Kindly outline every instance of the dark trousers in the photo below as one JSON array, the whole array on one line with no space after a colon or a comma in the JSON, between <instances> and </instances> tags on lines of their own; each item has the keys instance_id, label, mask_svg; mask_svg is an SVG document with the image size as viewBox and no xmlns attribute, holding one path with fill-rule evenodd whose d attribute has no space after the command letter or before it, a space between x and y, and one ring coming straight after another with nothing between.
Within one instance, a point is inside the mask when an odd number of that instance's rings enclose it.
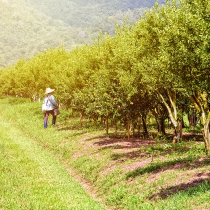
<instances>
[{"instance_id":1,"label":"dark trousers","mask_svg":"<svg viewBox=\"0 0 210 210\"><path fill-rule=\"evenodd\" d=\"M44 115L44 128L47 128L48 120L50 114L51 114L53 118L52 119L52 125L55 125L56 121L56 116L54 114L54 110L49 110L51 111L46 111L46 113Z\"/></svg>"}]
</instances>

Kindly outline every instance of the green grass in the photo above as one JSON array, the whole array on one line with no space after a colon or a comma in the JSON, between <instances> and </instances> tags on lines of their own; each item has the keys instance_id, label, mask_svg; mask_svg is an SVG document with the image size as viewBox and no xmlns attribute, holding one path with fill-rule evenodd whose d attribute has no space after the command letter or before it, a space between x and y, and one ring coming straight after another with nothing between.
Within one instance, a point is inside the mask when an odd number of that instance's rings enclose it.
<instances>
[{"instance_id":1,"label":"green grass","mask_svg":"<svg viewBox=\"0 0 210 210\"><path fill-rule=\"evenodd\" d=\"M14 122L10 119L7 123L1 116L0 127L0 174L0 209L9 209L13 210L18 209L56 209L60 210L69 209L82 209L80 210L88 209L93 210L104 209L99 203L93 200L77 182L73 180L67 171L50 153L37 145L37 143L33 140L37 134L43 140L44 136L36 130L39 133L30 136L23 132L24 129L18 126L14 120ZM55 134L52 139L58 137Z\"/></svg>"},{"instance_id":2,"label":"green grass","mask_svg":"<svg viewBox=\"0 0 210 210\"><path fill-rule=\"evenodd\" d=\"M68 167L95 187L96 193L110 209L133 210L140 210L185 209L189 210L198 209L209 209L210 186L208 173L210 169L210 160L205 154L203 142L196 142L195 139L174 145L167 139L157 140L155 145L137 148L131 152L121 151L121 143L126 141L126 139L115 138L117 144L113 145L109 143L113 137L105 137L105 130L96 128L86 121L86 127L80 128L78 118L70 118L68 111L61 110L56 127L51 126L47 129L43 129L43 117L41 113L41 104L29 102L25 100L9 99L0 99L0 116L1 120L0 137L1 166L0 179L1 184L0 193L0 209L104 209L99 204L86 195L81 186L74 182L67 172ZM133 169L129 166L148 160L152 160L146 164ZM201 179L199 174L207 173L206 178ZM195 177L198 182L192 183L190 178Z\"/></svg>"}]
</instances>

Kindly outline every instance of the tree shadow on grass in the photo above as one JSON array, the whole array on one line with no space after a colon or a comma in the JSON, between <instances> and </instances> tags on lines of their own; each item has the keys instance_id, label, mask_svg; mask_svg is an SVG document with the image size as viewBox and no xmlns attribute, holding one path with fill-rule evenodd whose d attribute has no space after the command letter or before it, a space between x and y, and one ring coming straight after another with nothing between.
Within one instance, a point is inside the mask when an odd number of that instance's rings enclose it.
<instances>
[{"instance_id":1,"label":"tree shadow on grass","mask_svg":"<svg viewBox=\"0 0 210 210\"><path fill-rule=\"evenodd\" d=\"M73 126L63 126L59 125L58 127L58 131L72 131L76 130L74 131L83 130L83 132L85 131L81 128L77 128Z\"/></svg>"},{"instance_id":2,"label":"tree shadow on grass","mask_svg":"<svg viewBox=\"0 0 210 210\"><path fill-rule=\"evenodd\" d=\"M127 137L128 136L118 134L118 135L113 134L96 136L92 137L86 139L86 141L90 141L96 139L100 139L100 141L94 143L97 144L100 146L104 146L119 142L119 143L128 142L134 146L137 145L138 147L138 144L141 145L146 142L150 144L152 143L152 144L156 142L155 138L153 137L157 136L157 134L153 132L151 132L146 136L142 134L141 136L132 136L129 141ZM203 141L203 137L202 134L192 133L185 133L187 134L183 134L183 141L187 142L190 141ZM164 136L163 137L163 143L165 139L165 143L172 143L173 135L169 133ZM151 137L152 135L152 139Z\"/></svg>"},{"instance_id":3,"label":"tree shadow on grass","mask_svg":"<svg viewBox=\"0 0 210 210\"><path fill-rule=\"evenodd\" d=\"M82 134L88 133L86 131L82 130L76 130L74 132L70 132L66 133L68 134L66 138L74 137L84 135ZM64 131L73 130L69 127L61 127L63 128L58 128L58 131Z\"/></svg>"},{"instance_id":4,"label":"tree shadow on grass","mask_svg":"<svg viewBox=\"0 0 210 210\"><path fill-rule=\"evenodd\" d=\"M183 191L188 191L188 195L194 195L195 193L195 191L200 191L205 192L210 191L210 174L209 172L207 178L196 178L195 176L194 180L191 181L186 183L182 183L177 185L173 185L166 188L161 189L158 193L153 194L148 197L151 200L156 200L160 198L163 199L167 199L168 197L178 193L178 192ZM200 189L198 188L199 186L200 188Z\"/></svg>"},{"instance_id":5,"label":"tree shadow on grass","mask_svg":"<svg viewBox=\"0 0 210 210\"><path fill-rule=\"evenodd\" d=\"M145 167L137 169L128 173L127 172L126 179L134 178L141 175L148 173L154 173L152 174L159 173L161 169L161 171L165 171L171 169L186 169L203 167L205 165L209 165L210 161L210 159L208 158L201 160L195 160L195 158L194 156L190 156L185 158L180 158L173 160L168 161L159 163L152 163Z\"/></svg>"},{"instance_id":6,"label":"tree shadow on grass","mask_svg":"<svg viewBox=\"0 0 210 210\"><path fill-rule=\"evenodd\" d=\"M111 154L111 156L112 160L129 159L135 159L140 157L141 158L148 156L152 157L163 156L167 154L182 153L182 154L187 153L190 149L190 147L184 144L185 145L179 144L167 144L163 142L164 143L156 143L156 141L152 139L138 139L138 138L130 140L124 139L113 138L102 136L98 137L91 138L91 140L95 138L96 139L100 139L98 138L102 139L98 141L93 143L93 145L98 146L99 150L113 149L113 154Z\"/></svg>"},{"instance_id":7,"label":"tree shadow on grass","mask_svg":"<svg viewBox=\"0 0 210 210\"><path fill-rule=\"evenodd\" d=\"M155 147L153 142L150 143L150 144L137 147L135 147L139 149L130 152L126 152L126 151L122 153L122 152L112 154L111 157L113 160L122 159L135 159L141 157L150 157L153 159L160 156L164 156L170 154L176 154L177 152L177 155L187 153L190 149L189 147L185 146L174 147L167 149L162 146L164 145L160 145L156 147ZM119 146L115 147L117 146L113 147L115 150L118 149L123 149L123 148Z\"/></svg>"},{"instance_id":8,"label":"tree shadow on grass","mask_svg":"<svg viewBox=\"0 0 210 210\"><path fill-rule=\"evenodd\" d=\"M157 141L153 139L145 139L133 138L129 140L127 138L111 137L104 135L100 136L96 136L85 139L85 141L98 140L93 143L94 146L97 146L99 151L104 150L112 149L113 150L113 154L111 154L112 161L113 160L118 160L133 159L139 158L148 157L148 156L154 158L159 156L163 156L167 154L173 154L177 153L177 155L183 154L188 152L191 149L189 145L185 144L177 143L178 144L167 143L167 141L159 141L159 143L155 142Z\"/></svg>"},{"instance_id":9,"label":"tree shadow on grass","mask_svg":"<svg viewBox=\"0 0 210 210\"><path fill-rule=\"evenodd\" d=\"M120 153L115 153L111 155L111 159L114 160L121 160L130 159L143 158L149 156L149 153L145 152L137 151L132 151L134 152Z\"/></svg>"},{"instance_id":10,"label":"tree shadow on grass","mask_svg":"<svg viewBox=\"0 0 210 210\"><path fill-rule=\"evenodd\" d=\"M188 141L193 141L191 140L196 141L203 141L203 137L202 133L187 133L187 132L183 134L183 140Z\"/></svg>"},{"instance_id":11,"label":"tree shadow on grass","mask_svg":"<svg viewBox=\"0 0 210 210\"><path fill-rule=\"evenodd\" d=\"M113 137L101 136L99 137L91 138L91 140L96 139L100 139L98 138L102 139L94 143L94 145L102 147L100 148L103 149L107 149L111 148L122 149L132 149L139 148L143 146L147 146L155 144L156 141L155 140L147 139L142 139L134 138L130 140L129 140L125 138L119 138ZM88 140L90 140L89 138Z\"/></svg>"}]
</instances>

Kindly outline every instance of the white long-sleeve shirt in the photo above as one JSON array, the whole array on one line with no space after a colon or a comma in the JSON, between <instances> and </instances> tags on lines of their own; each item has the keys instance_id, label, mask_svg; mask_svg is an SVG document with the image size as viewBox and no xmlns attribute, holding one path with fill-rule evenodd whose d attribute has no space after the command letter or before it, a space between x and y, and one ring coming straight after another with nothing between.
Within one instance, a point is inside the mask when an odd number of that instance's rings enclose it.
<instances>
[{"instance_id":1,"label":"white long-sleeve shirt","mask_svg":"<svg viewBox=\"0 0 210 210\"><path fill-rule=\"evenodd\" d=\"M46 106L46 111L48 111L52 110L59 105L57 103L54 96L50 94L46 95L48 96L45 96L43 103L44 104L45 102Z\"/></svg>"}]
</instances>

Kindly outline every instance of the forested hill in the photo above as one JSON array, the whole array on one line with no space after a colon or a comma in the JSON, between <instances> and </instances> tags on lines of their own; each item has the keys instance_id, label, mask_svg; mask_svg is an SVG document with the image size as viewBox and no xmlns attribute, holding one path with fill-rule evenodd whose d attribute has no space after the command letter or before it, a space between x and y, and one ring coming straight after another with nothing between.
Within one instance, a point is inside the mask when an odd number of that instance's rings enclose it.
<instances>
[{"instance_id":1,"label":"forested hill","mask_svg":"<svg viewBox=\"0 0 210 210\"><path fill-rule=\"evenodd\" d=\"M0 14L1 12L0 21L0 66L5 66L9 64L13 64L15 62L20 58L27 58L33 55L39 51L42 51L47 48L54 47L62 44L60 43L65 43L66 46L70 46L74 44L73 40L69 38L71 33L73 37L74 31L72 28L68 27L61 21L53 19L45 14L35 10L31 7L26 6L22 0L17 1L13 0L7 1L0 0Z\"/></svg>"},{"instance_id":2,"label":"forested hill","mask_svg":"<svg viewBox=\"0 0 210 210\"><path fill-rule=\"evenodd\" d=\"M156 0L117 0L113 1L101 0L79 0L75 1L71 0L61 0L63 1L51 0L0 0L0 63L0 67L4 67L8 65L13 65L19 58L28 58L43 50L56 47L63 45L68 50L73 49L75 46L86 43L91 43L98 34L99 30L101 30L110 34L114 34L115 26L116 23L121 24L126 16L132 22L137 21L142 13L154 4ZM159 0L159 4L163 3L163 0Z\"/></svg>"},{"instance_id":3,"label":"forested hill","mask_svg":"<svg viewBox=\"0 0 210 210\"><path fill-rule=\"evenodd\" d=\"M129 10L134 10L138 8L149 8L153 6L156 0L75 0L65 0L61 1L55 0L26 0L29 5L33 5L40 11L56 19L62 20L67 24L71 26L78 27L85 27L98 21L109 16L112 16L120 12L125 12ZM159 4L161 4L165 1L159 0Z\"/></svg>"}]
</instances>

